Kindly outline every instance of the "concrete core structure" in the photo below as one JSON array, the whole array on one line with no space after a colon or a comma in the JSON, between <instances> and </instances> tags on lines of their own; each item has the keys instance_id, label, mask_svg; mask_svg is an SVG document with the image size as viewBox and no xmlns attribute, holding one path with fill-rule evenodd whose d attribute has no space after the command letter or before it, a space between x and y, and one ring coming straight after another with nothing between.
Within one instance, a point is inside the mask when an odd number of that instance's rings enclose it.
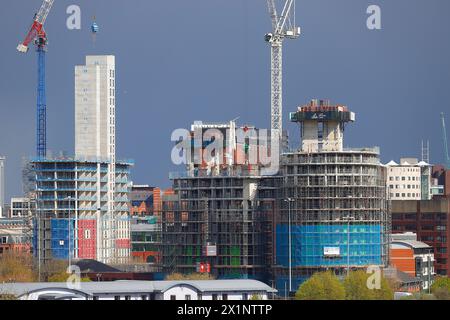
<instances>
[{"instance_id":1,"label":"concrete core structure","mask_svg":"<svg viewBox=\"0 0 450 320\"><path fill-rule=\"evenodd\" d=\"M86 56L86 65L75 67L75 154L77 157L104 158L113 160L115 153L115 56Z\"/></svg>"}]
</instances>

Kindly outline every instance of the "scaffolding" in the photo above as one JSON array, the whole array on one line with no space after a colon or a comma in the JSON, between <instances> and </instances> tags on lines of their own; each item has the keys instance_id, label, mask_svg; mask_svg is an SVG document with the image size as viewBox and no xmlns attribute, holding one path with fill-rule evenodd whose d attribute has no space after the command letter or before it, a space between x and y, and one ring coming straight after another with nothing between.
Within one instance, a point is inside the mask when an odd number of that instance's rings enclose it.
<instances>
[{"instance_id":1,"label":"scaffolding","mask_svg":"<svg viewBox=\"0 0 450 320\"><path fill-rule=\"evenodd\" d=\"M287 279L288 255L288 224L289 206L283 200L288 198L294 200L290 206L291 222L293 283L294 288L314 273L321 270L333 270L338 274L344 274L349 269L364 268L370 265L386 266L388 261L388 234L390 230L390 221L384 169L380 164L378 149L350 150L309 153L300 151L283 154L281 168L283 179L279 202L281 208L277 217L276 234L276 253L277 263L274 267L276 286L282 289ZM334 254L329 254L330 249Z\"/></svg>"},{"instance_id":2,"label":"scaffolding","mask_svg":"<svg viewBox=\"0 0 450 320\"><path fill-rule=\"evenodd\" d=\"M272 222L274 214L275 189L274 177L211 176L209 177L192 177L173 180L175 195L163 197L162 224L162 244L163 268L166 273L180 272L185 273L195 272L198 263L210 263L211 271L216 278L245 278L266 279L272 262ZM250 196L249 187L258 191L254 197ZM215 247L214 254L209 254L207 249L211 246Z\"/></svg>"},{"instance_id":3,"label":"scaffolding","mask_svg":"<svg viewBox=\"0 0 450 320\"><path fill-rule=\"evenodd\" d=\"M116 163L112 181L108 162L91 162L64 157L56 159L47 158L30 162L33 168L36 198L36 210L33 245L36 257L44 264L53 259L84 258L94 259L107 263L121 263L128 262L130 251L130 243L128 195L128 178L130 170L130 163ZM112 190L114 207L109 206ZM93 225L85 221L96 221ZM111 183L115 185L111 191Z\"/></svg>"}]
</instances>

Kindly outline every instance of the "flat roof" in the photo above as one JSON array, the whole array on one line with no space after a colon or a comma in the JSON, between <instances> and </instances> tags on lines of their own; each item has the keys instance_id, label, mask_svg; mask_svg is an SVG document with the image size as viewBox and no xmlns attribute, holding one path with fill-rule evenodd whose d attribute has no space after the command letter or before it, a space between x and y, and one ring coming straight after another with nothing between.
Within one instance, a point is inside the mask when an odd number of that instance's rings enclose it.
<instances>
[{"instance_id":1,"label":"flat roof","mask_svg":"<svg viewBox=\"0 0 450 320\"><path fill-rule=\"evenodd\" d=\"M125 280L98 282L81 282L79 289L72 290L89 295L106 294L126 294L141 293L164 292L173 287L180 286L191 286L201 292L243 291L263 291L272 293L277 291L266 284L257 280L243 279L235 279L231 280L208 280L174 281L147 281ZM55 289L70 290L65 282L42 282L40 283L8 283L0 284L0 292L4 294L13 294L19 297L25 294L36 291L48 289Z\"/></svg>"},{"instance_id":2,"label":"flat roof","mask_svg":"<svg viewBox=\"0 0 450 320\"><path fill-rule=\"evenodd\" d=\"M392 240L391 243L392 246L399 245L406 246L410 247L414 249L427 248L431 248L429 245L423 242L415 240L399 240L395 239L397 240Z\"/></svg>"}]
</instances>

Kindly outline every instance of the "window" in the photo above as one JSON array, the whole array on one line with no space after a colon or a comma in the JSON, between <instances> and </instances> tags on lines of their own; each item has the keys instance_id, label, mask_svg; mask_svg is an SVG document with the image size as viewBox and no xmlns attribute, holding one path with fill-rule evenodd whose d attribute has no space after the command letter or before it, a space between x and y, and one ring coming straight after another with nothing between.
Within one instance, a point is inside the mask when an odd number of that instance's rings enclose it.
<instances>
[{"instance_id":1,"label":"window","mask_svg":"<svg viewBox=\"0 0 450 320\"><path fill-rule=\"evenodd\" d=\"M432 220L433 218L433 214L431 213L425 213L427 214L422 214L422 219L427 220Z\"/></svg>"},{"instance_id":2,"label":"window","mask_svg":"<svg viewBox=\"0 0 450 320\"><path fill-rule=\"evenodd\" d=\"M147 295L142 295L141 298L141 300L147 300L148 296L147 298Z\"/></svg>"},{"instance_id":3,"label":"window","mask_svg":"<svg viewBox=\"0 0 450 320\"><path fill-rule=\"evenodd\" d=\"M242 298L242 300L248 300L248 293L243 293Z\"/></svg>"},{"instance_id":4,"label":"window","mask_svg":"<svg viewBox=\"0 0 450 320\"><path fill-rule=\"evenodd\" d=\"M199 293L197 295L198 300L202 300L202 295L203 294Z\"/></svg>"},{"instance_id":5,"label":"window","mask_svg":"<svg viewBox=\"0 0 450 320\"><path fill-rule=\"evenodd\" d=\"M191 295L185 295L185 300L191 300Z\"/></svg>"},{"instance_id":6,"label":"window","mask_svg":"<svg viewBox=\"0 0 450 320\"><path fill-rule=\"evenodd\" d=\"M218 300L218 295L216 294L212 294L212 300Z\"/></svg>"},{"instance_id":7,"label":"window","mask_svg":"<svg viewBox=\"0 0 450 320\"><path fill-rule=\"evenodd\" d=\"M99 300L99 296L95 296L94 294L93 299L94 300Z\"/></svg>"},{"instance_id":8,"label":"window","mask_svg":"<svg viewBox=\"0 0 450 320\"><path fill-rule=\"evenodd\" d=\"M222 294L222 300L228 300L228 294Z\"/></svg>"},{"instance_id":9,"label":"window","mask_svg":"<svg viewBox=\"0 0 450 320\"><path fill-rule=\"evenodd\" d=\"M176 300L176 296L175 295L171 295L170 298L170 300Z\"/></svg>"},{"instance_id":10,"label":"window","mask_svg":"<svg viewBox=\"0 0 450 320\"><path fill-rule=\"evenodd\" d=\"M120 296L115 296L114 299L116 300L120 300Z\"/></svg>"},{"instance_id":11,"label":"window","mask_svg":"<svg viewBox=\"0 0 450 320\"><path fill-rule=\"evenodd\" d=\"M125 300L131 300L131 296L127 295L126 297L125 295Z\"/></svg>"},{"instance_id":12,"label":"window","mask_svg":"<svg viewBox=\"0 0 450 320\"><path fill-rule=\"evenodd\" d=\"M443 254L447 253L447 248L443 247L439 247L436 249L438 253L442 253Z\"/></svg>"}]
</instances>

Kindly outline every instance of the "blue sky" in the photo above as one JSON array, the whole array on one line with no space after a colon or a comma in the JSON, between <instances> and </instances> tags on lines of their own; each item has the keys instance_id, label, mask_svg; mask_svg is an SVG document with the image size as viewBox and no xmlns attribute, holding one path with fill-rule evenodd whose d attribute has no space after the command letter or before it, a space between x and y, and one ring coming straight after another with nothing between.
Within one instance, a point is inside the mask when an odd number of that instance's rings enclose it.
<instances>
[{"instance_id":1,"label":"blue sky","mask_svg":"<svg viewBox=\"0 0 450 320\"><path fill-rule=\"evenodd\" d=\"M48 148L54 151L65 150L71 155L74 148L74 66L83 63L86 54L115 54L117 70L117 152L119 158L134 158L133 180L137 183L169 187L168 172L183 169L172 166L170 158L171 147L170 134L176 128L188 128L194 120L225 121L240 117L240 122L268 128L270 121L270 51L263 37L271 28L265 0L77 0L57 0L45 26L50 40L47 62ZM338 0L297 0L297 21L303 33L300 39L285 43L284 127L289 130L293 146L299 141L298 126L287 122L288 113L313 98L329 99L333 102L347 105L356 113L357 121L346 128L345 146L380 146L382 160L386 162L404 156L420 156L421 139L430 140L432 163L443 162L442 141L439 117L440 111L449 111L450 49L450 2L446 0ZM42 0L15 0L7 2L0 13L0 26L3 31L0 54L0 154L7 156L7 197L21 194L20 163L22 156L35 155L35 135L36 55L32 50L25 56L14 50L24 36ZM380 5L382 12L382 30L371 31L366 28L366 8L372 4ZM72 4L80 5L82 12L82 30L72 31L66 28L66 8ZM94 47L89 28L94 14L101 28Z\"/></svg>"}]
</instances>

